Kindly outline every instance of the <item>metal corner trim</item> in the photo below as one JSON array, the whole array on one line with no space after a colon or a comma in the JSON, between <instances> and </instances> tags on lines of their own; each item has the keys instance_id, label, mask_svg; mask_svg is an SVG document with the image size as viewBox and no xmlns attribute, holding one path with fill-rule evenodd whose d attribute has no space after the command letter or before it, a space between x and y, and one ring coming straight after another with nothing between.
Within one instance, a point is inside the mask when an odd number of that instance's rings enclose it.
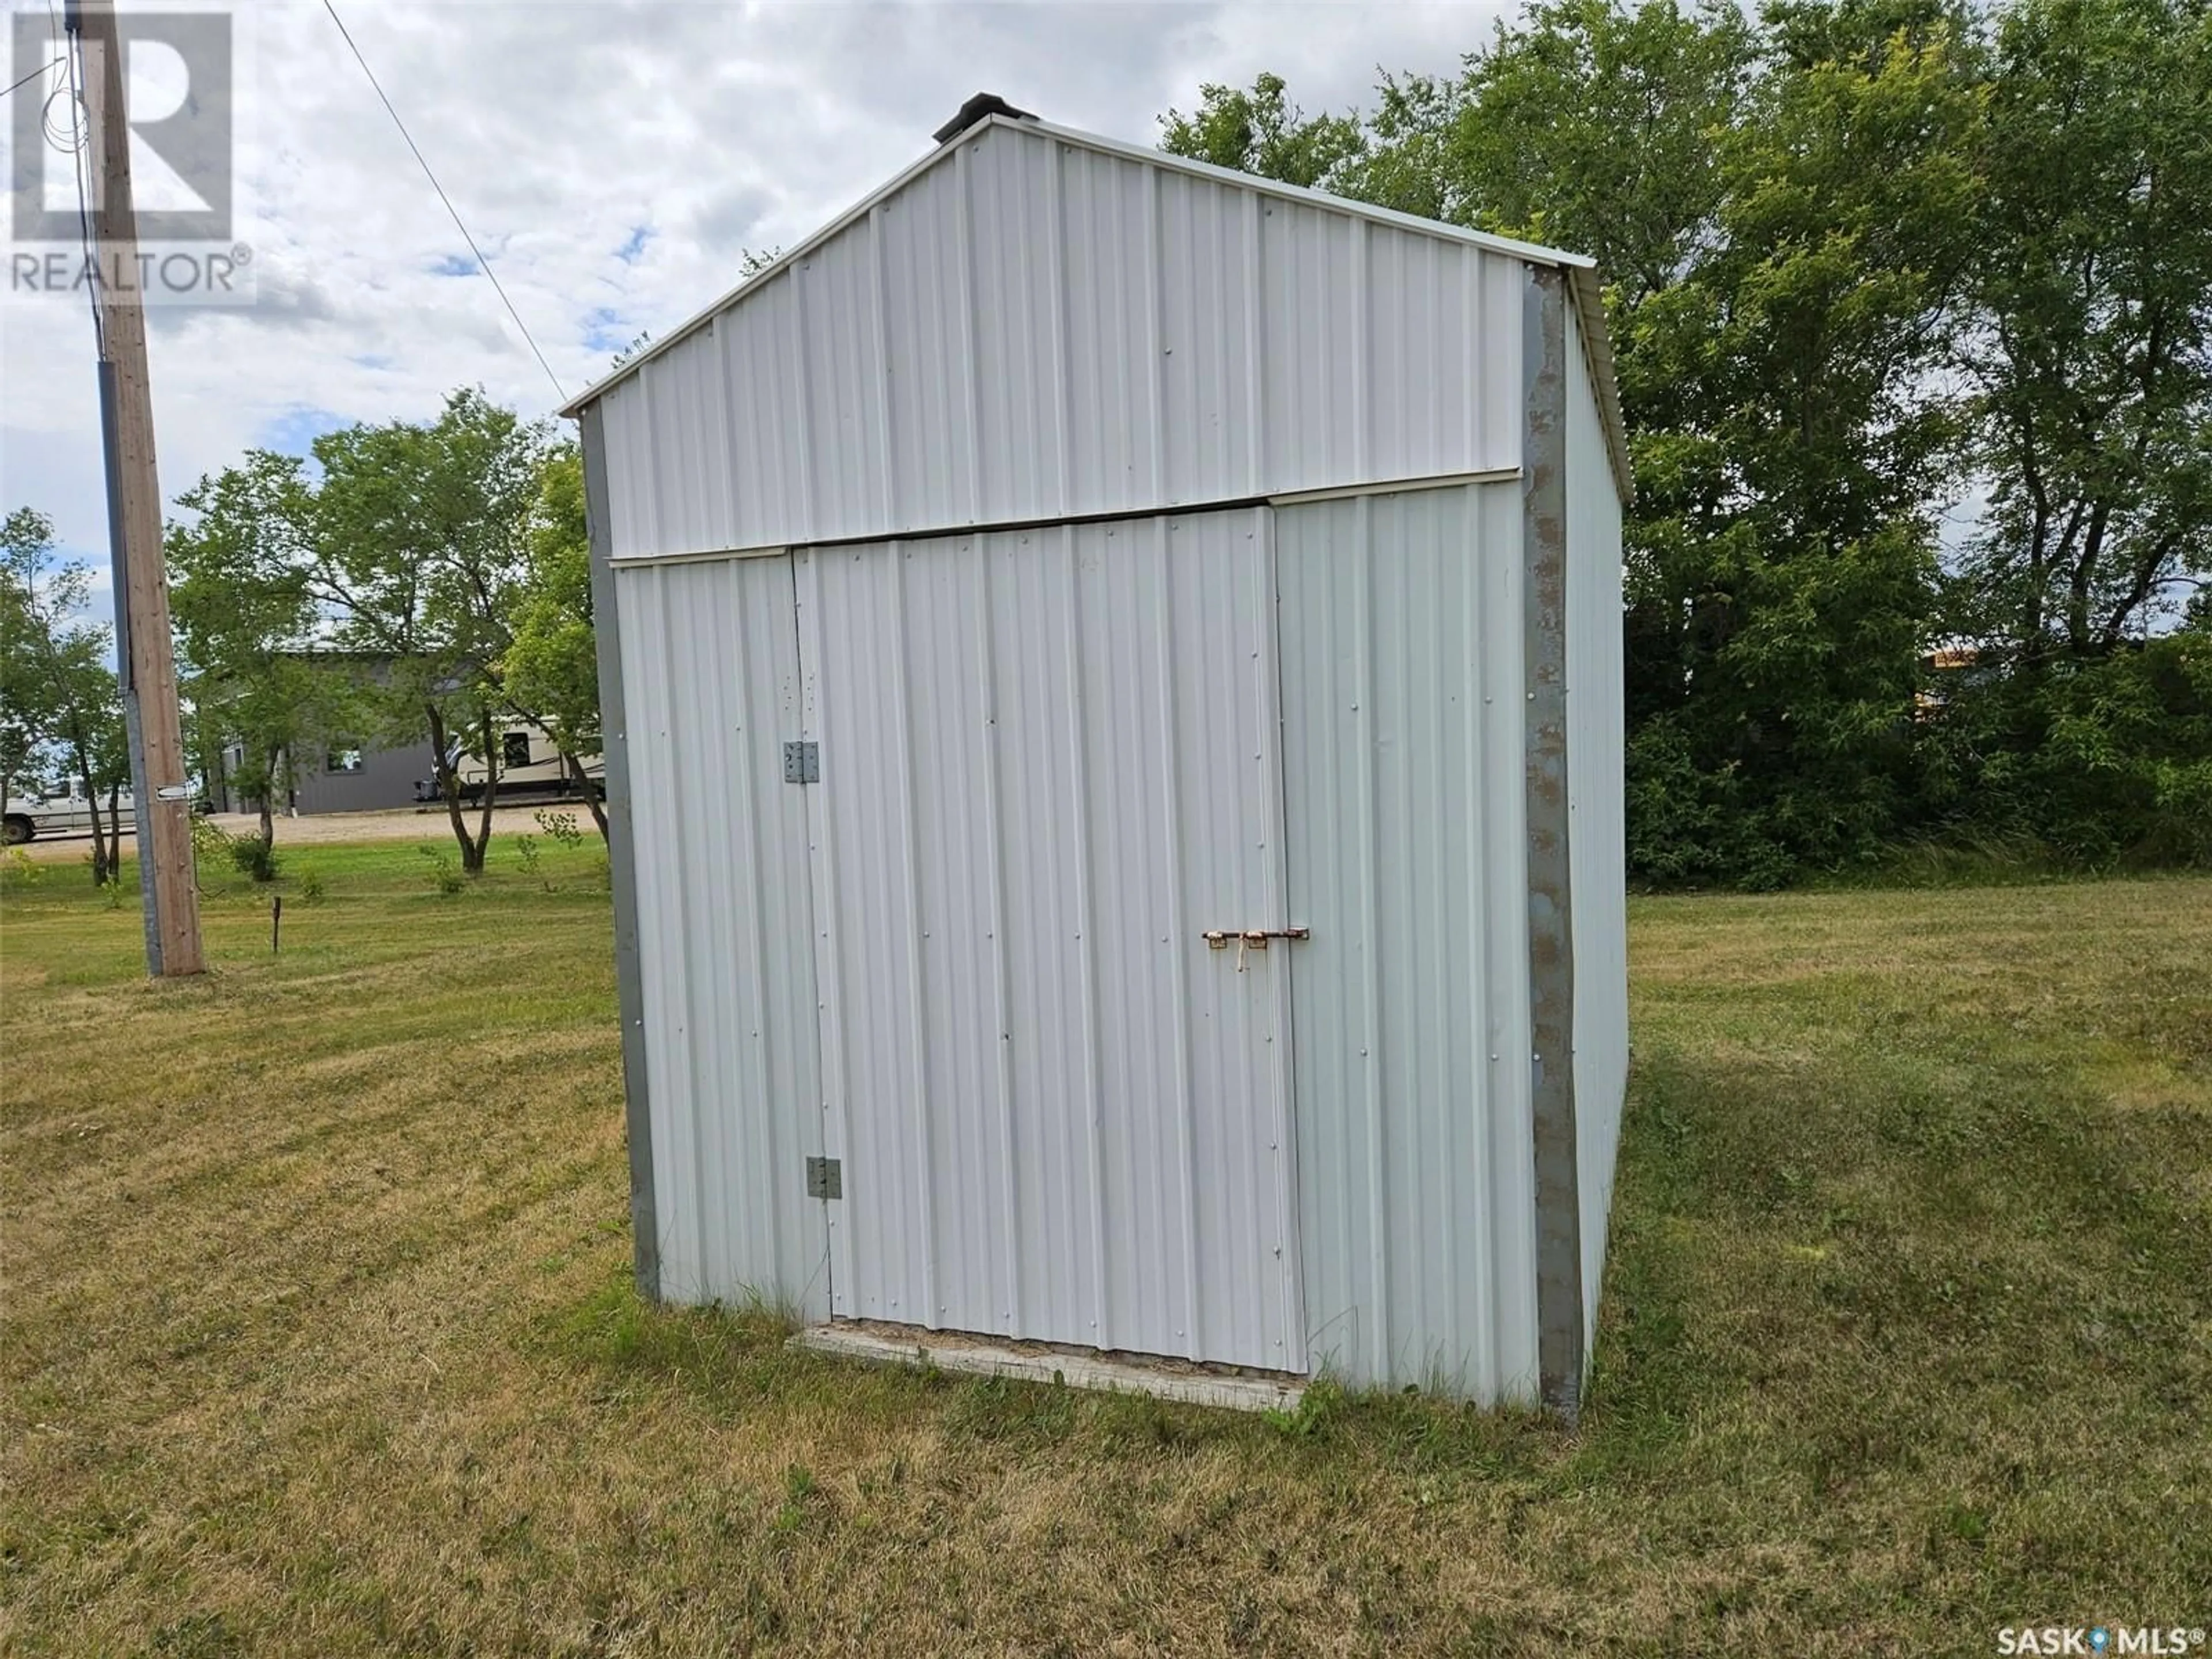
<instances>
[{"instance_id":1,"label":"metal corner trim","mask_svg":"<svg viewBox=\"0 0 2212 1659\"><path fill-rule=\"evenodd\" d=\"M1574 983L1567 712L1566 403L1565 275L1558 270L1531 266L1524 298L1523 387L1525 402L1522 463L1526 802L1539 1376L1542 1401L1572 1422L1578 1411L1586 1358L1572 1042Z\"/></svg>"},{"instance_id":2,"label":"metal corner trim","mask_svg":"<svg viewBox=\"0 0 2212 1659\"><path fill-rule=\"evenodd\" d=\"M601 411L595 404L582 410L580 420L601 717L618 1010L620 1022L636 1286L642 1297L658 1301L660 1291L660 1268L641 962L633 801L628 760L618 591L612 559L608 486Z\"/></svg>"}]
</instances>

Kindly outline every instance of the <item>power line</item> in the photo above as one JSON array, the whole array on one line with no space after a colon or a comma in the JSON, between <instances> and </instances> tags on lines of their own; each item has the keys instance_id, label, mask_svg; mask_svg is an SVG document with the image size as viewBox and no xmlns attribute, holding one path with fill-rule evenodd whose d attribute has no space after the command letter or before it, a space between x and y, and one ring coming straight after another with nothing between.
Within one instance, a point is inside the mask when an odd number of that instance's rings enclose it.
<instances>
[{"instance_id":1,"label":"power line","mask_svg":"<svg viewBox=\"0 0 2212 1659\"><path fill-rule=\"evenodd\" d=\"M86 284L97 356L104 363L109 356L106 326L100 301L100 286L107 277L95 250L87 177L92 164L88 128L80 124L79 116L89 109L84 99L82 43L74 30L68 35L64 59L68 78L65 88L70 101L73 143L70 158L77 201L81 255L94 274L94 281ZM49 112L53 100L50 96L47 106Z\"/></svg>"},{"instance_id":2,"label":"power line","mask_svg":"<svg viewBox=\"0 0 2212 1659\"><path fill-rule=\"evenodd\" d=\"M56 58L33 70L0 93L0 97L8 96L64 61L62 58Z\"/></svg>"},{"instance_id":3,"label":"power line","mask_svg":"<svg viewBox=\"0 0 2212 1659\"><path fill-rule=\"evenodd\" d=\"M504 288L404 125L331 1L324 0L325 7L421 168L496 292L562 401L566 402L566 392Z\"/></svg>"}]
</instances>

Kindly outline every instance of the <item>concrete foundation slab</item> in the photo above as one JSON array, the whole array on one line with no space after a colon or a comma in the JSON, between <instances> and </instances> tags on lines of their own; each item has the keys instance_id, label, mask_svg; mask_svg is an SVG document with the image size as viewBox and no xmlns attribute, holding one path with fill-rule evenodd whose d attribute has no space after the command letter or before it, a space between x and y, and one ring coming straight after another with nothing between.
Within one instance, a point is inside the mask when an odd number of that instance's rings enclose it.
<instances>
[{"instance_id":1,"label":"concrete foundation slab","mask_svg":"<svg viewBox=\"0 0 2212 1659\"><path fill-rule=\"evenodd\" d=\"M1142 1394L1176 1401L1234 1410L1295 1410L1304 1396L1304 1384L1290 1379L1212 1371L1165 1361L1157 1363L1025 1346L1018 1348L947 1333L923 1332L893 1336L877 1330L833 1325L810 1327L791 1338L789 1346L871 1364L931 1366L946 1373L1009 1378L1113 1392Z\"/></svg>"}]
</instances>

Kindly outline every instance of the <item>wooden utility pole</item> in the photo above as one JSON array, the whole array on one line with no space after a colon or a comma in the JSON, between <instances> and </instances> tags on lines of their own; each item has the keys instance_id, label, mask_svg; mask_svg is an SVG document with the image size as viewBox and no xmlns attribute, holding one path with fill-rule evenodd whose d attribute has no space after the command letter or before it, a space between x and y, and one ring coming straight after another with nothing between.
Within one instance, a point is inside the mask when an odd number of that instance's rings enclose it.
<instances>
[{"instance_id":1,"label":"wooden utility pole","mask_svg":"<svg viewBox=\"0 0 2212 1659\"><path fill-rule=\"evenodd\" d=\"M112 0L70 0L67 24L79 48L88 110L95 198L91 216L100 276L95 289L100 340L100 376L117 626L118 663L131 756L149 973L167 977L204 971L191 838L191 802L184 753L167 592L129 142L125 62Z\"/></svg>"}]
</instances>

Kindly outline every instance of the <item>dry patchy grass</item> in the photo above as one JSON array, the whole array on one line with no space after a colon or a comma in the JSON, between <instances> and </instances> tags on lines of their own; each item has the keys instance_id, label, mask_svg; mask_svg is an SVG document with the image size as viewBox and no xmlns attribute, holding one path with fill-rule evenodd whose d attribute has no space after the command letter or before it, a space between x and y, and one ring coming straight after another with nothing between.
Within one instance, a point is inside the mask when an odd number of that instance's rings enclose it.
<instances>
[{"instance_id":1,"label":"dry patchy grass","mask_svg":"<svg viewBox=\"0 0 2212 1659\"><path fill-rule=\"evenodd\" d=\"M1634 909L1638 1057L1598 1377L1582 1431L1409 1398L1328 1395L1296 1425L1043 1388L857 1370L786 1349L770 1316L644 1309L628 1289L625 1178L605 898L588 858L549 858L552 894L506 867L458 900L438 897L405 848L300 851L329 896L289 908L285 953L267 955L265 896L236 884L208 901L216 974L198 983L147 985L136 974L137 919L52 871L0 899L6 1286L0 1389L0 1647L27 1654L713 1654L762 1649L1065 1652L1990 1651L1999 1624L2084 1617L2202 1625L2212 1613L2212 883L1643 901Z\"/></svg>"}]
</instances>

